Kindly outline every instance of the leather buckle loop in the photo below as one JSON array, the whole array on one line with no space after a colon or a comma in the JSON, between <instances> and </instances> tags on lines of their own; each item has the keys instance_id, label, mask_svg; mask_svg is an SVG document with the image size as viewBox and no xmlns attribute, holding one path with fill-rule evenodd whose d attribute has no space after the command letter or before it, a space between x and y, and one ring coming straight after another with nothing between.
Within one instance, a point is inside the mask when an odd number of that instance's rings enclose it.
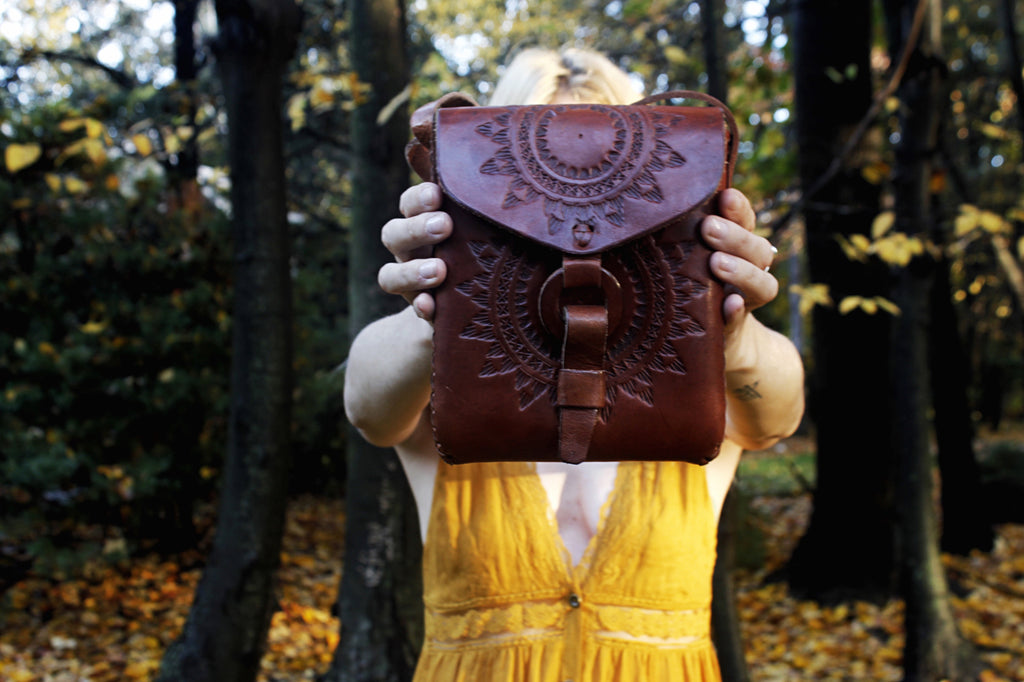
<instances>
[{"instance_id":1,"label":"leather buckle loop","mask_svg":"<svg viewBox=\"0 0 1024 682\"><path fill-rule=\"evenodd\" d=\"M543 284L540 292L539 309L542 324L547 332L559 339L563 338L565 329L564 310L570 305L604 305L608 312L608 332L614 331L621 320L622 308L622 288L616 277L604 268L600 268L600 282L582 286L578 285L567 286L566 281L574 282L573 268L569 264L569 270L564 266L551 274Z\"/></svg>"}]
</instances>

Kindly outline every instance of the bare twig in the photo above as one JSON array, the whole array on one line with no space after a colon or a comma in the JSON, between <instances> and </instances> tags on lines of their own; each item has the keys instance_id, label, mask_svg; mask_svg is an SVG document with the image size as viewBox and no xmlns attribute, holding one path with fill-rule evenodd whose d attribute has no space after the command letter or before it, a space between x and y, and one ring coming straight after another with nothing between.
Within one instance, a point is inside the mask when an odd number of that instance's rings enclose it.
<instances>
[{"instance_id":1,"label":"bare twig","mask_svg":"<svg viewBox=\"0 0 1024 682\"><path fill-rule=\"evenodd\" d=\"M900 59L887 84L875 97L869 110L861 120L839 154L833 160L827 169L809 189L791 206L789 210L771 225L771 233L776 234L785 227L796 214L802 212L808 203L827 183L831 181L842 168L868 131L887 101L897 89L905 74L912 55L917 46L925 15L927 0L919 0L916 8L912 27Z\"/></svg>"}]
</instances>

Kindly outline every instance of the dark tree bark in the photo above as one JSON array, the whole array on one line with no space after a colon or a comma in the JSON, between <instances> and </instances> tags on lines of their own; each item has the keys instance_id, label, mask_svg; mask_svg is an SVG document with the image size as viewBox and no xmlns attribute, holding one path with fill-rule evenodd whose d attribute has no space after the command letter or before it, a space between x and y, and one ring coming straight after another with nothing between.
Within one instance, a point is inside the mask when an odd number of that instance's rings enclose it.
<instances>
[{"instance_id":1,"label":"dark tree bark","mask_svg":"<svg viewBox=\"0 0 1024 682\"><path fill-rule=\"evenodd\" d=\"M817 306L813 318L813 366L811 370L809 412L817 430L817 486L811 520L785 571L794 592L824 601L851 598L882 600L895 589L895 542L892 489L891 418L885 398L888 394L888 348L891 320L889 315L840 314L835 307ZM879 189L863 180L859 168L845 167L820 184L827 170L870 109L872 97L869 60L872 3L866 0L836 3L825 0L808 0L794 5L795 94L801 185L806 189L821 185L813 196L804 197L809 281L827 285L836 304L848 295L886 295L888 287L887 272L881 266L850 261L840 248L837 236L868 233L879 204Z\"/></svg>"},{"instance_id":2,"label":"dark tree bark","mask_svg":"<svg viewBox=\"0 0 1024 682\"><path fill-rule=\"evenodd\" d=\"M969 377L967 356L960 334L956 311L952 301L948 259L944 257L937 262L929 296L930 330L928 337L928 360L941 487L940 491L942 515L941 547L945 551L966 556L971 550L991 551L995 536L990 511L981 483L981 473L974 448L974 428L968 396ZM935 242L944 243L939 234Z\"/></svg>"},{"instance_id":3,"label":"dark tree bark","mask_svg":"<svg viewBox=\"0 0 1024 682\"><path fill-rule=\"evenodd\" d=\"M1018 103L1024 102L1024 73L1022 73L1022 66L1016 30L1014 0L1001 0L1000 7L1003 26L1007 67L1011 83ZM1024 135L1024 116L1018 112L1017 118L1020 131Z\"/></svg>"},{"instance_id":4,"label":"dark tree bark","mask_svg":"<svg viewBox=\"0 0 1024 682\"><path fill-rule=\"evenodd\" d=\"M745 682L750 679L746 662L739 616L735 595L735 583L734 579L735 563L736 532L740 500L734 484L727 494L719 522L717 541L718 549L712 584L713 595L711 616L712 636L721 670L723 682Z\"/></svg>"},{"instance_id":5,"label":"dark tree bark","mask_svg":"<svg viewBox=\"0 0 1024 682\"><path fill-rule=\"evenodd\" d=\"M224 90L229 126L228 146L231 171L235 265L230 423L223 485L213 547L183 633L165 654L159 679L170 682L244 682L256 679L275 602L274 592L286 503L292 381L292 311L282 132L281 75L294 47L300 21L298 6L290 0L219 0L216 5L220 30L216 50Z\"/></svg>"},{"instance_id":6,"label":"dark tree bark","mask_svg":"<svg viewBox=\"0 0 1024 682\"><path fill-rule=\"evenodd\" d=\"M891 347L893 376L891 406L896 418L893 441L898 460L897 492L901 537L901 583L906 606L906 644L904 652L904 680L933 682L942 679L969 680L979 672L973 652L957 631L939 551L939 534L934 502L934 467L926 409L928 404L928 304L935 262L925 256L895 270L892 299L902 311L894 324ZM888 0L884 3L891 54L900 54L913 39L911 32L918 3L927 8L921 34L897 94L900 100L900 139L895 146L894 189L896 229L913 238L927 238L933 218L929 186L939 121L940 88L938 54L941 7L939 0Z\"/></svg>"},{"instance_id":7,"label":"dark tree bark","mask_svg":"<svg viewBox=\"0 0 1024 682\"><path fill-rule=\"evenodd\" d=\"M423 617L420 537L414 500L394 450L371 447L350 427L348 440L346 500L347 516L344 569L339 592L341 637L326 681L395 682L411 679L422 643ZM365 90L359 97L350 123L353 148L349 284L350 330L353 337L363 326L405 304L400 298L384 294L377 285L377 270L392 257L380 243L380 230L387 220L396 216L400 195L411 179L402 153L409 136L407 109L399 106L388 121L378 122L379 111L404 90L410 79L403 0L355 0L351 1L351 50L353 66Z\"/></svg>"},{"instance_id":8,"label":"dark tree bark","mask_svg":"<svg viewBox=\"0 0 1024 682\"><path fill-rule=\"evenodd\" d=\"M184 115L190 126L195 126L196 112L195 93L198 70L195 30L196 15L200 0L174 0L175 14L174 18L175 36L174 48L177 91L175 99L178 110L175 114ZM197 136L193 135L190 139L185 140L174 164L170 168L171 185L179 191L194 192L198 199L198 190L196 184L199 162L198 153ZM194 186L184 190L181 186L187 183Z\"/></svg>"}]
</instances>

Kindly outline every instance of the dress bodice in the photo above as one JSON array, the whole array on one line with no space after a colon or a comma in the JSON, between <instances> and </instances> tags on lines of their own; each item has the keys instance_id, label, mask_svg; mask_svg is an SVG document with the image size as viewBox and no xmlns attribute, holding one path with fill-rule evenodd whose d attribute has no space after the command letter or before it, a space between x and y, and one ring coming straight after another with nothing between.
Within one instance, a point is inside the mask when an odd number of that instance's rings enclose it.
<instances>
[{"instance_id":1,"label":"dress bodice","mask_svg":"<svg viewBox=\"0 0 1024 682\"><path fill-rule=\"evenodd\" d=\"M598 528L579 563L574 566L558 532L556 520L532 462L501 462L439 467L424 552L426 640L416 679L527 682L627 680L718 680L718 669L710 639L711 578L715 559L715 523L702 468L679 462L624 462L619 465L612 491L605 503Z\"/></svg>"}]
</instances>

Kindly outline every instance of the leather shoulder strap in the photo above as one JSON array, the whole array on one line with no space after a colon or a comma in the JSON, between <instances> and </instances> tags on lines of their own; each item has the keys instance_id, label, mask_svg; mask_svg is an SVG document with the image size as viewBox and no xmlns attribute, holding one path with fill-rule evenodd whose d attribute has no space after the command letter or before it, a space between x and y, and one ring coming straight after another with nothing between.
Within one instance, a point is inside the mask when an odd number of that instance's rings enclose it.
<instances>
[{"instance_id":1,"label":"leather shoulder strap","mask_svg":"<svg viewBox=\"0 0 1024 682\"><path fill-rule=\"evenodd\" d=\"M433 145L433 125L435 113L439 108L470 106L477 106L477 102L470 96L457 92L452 92L416 109L411 116L411 127L414 138L408 144L405 151L407 160L410 166L424 181L436 181L431 156Z\"/></svg>"}]
</instances>

